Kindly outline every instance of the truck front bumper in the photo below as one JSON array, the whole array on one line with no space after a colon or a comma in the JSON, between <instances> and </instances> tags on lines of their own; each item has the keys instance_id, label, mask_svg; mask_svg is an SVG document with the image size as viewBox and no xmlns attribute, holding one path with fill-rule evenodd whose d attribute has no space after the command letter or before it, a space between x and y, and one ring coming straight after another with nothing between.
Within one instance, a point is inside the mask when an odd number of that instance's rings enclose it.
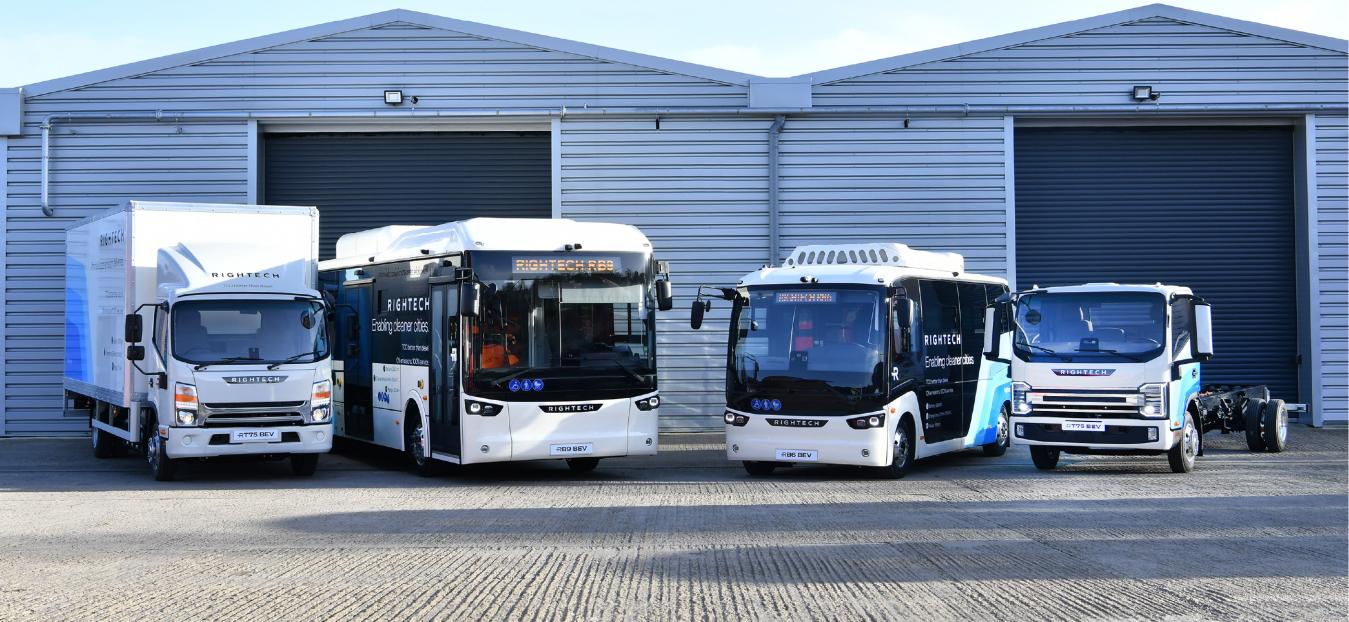
<instances>
[{"instance_id":1,"label":"truck front bumper","mask_svg":"<svg viewBox=\"0 0 1349 622\"><path fill-rule=\"evenodd\" d=\"M203 458L224 456L326 453L332 449L333 423L329 423L295 426L283 426L275 428L241 427L169 427L166 448L168 456L173 459L186 458ZM274 442L232 442L234 431L257 431L262 429L279 431L281 440Z\"/></svg>"},{"instance_id":2,"label":"truck front bumper","mask_svg":"<svg viewBox=\"0 0 1349 622\"><path fill-rule=\"evenodd\" d=\"M1168 419L1108 419L1098 420L1104 424L1104 431L1071 431L1061 429L1065 421L1087 421L1083 419L1057 417L1013 416L1010 421L1012 427L1011 441L1014 445L1037 446L1050 446L1064 448L1078 448L1086 450L1159 452L1168 450L1180 440L1182 430L1170 430Z\"/></svg>"}]
</instances>

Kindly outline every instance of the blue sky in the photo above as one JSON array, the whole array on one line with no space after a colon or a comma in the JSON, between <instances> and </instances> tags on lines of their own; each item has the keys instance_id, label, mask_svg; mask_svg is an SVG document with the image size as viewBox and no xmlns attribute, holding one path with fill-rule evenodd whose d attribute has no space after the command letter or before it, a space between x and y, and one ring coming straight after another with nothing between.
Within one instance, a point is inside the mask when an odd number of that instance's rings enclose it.
<instances>
[{"instance_id":1,"label":"blue sky","mask_svg":"<svg viewBox=\"0 0 1349 622\"><path fill-rule=\"evenodd\" d=\"M599 0L572 2L521 0L488 2L402 0L371 2L344 0L241 0L207 3L148 1L51 0L10 4L0 9L6 28L0 38L0 86L15 86L236 40L398 7L768 76L793 75L1146 5L1147 1L1083 0L1072 2L975 0L963 2L856 0L685 0L658 2ZM1177 0L1171 5L1342 38L1349 38L1349 3L1342 0Z\"/></svg>"}]
</instances>

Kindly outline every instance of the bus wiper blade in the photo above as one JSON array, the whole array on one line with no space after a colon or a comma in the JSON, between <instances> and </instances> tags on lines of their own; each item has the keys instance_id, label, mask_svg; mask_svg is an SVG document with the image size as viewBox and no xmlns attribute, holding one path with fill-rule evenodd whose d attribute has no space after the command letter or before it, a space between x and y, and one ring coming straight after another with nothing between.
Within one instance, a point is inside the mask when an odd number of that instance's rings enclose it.
<instances>
[{"instance_id":1,"label":"bus wiper blade","mask_svg":"<svg viewBox=\"0 0 1349 622\"><path fill-rule=\"evenodd\" d=\"M292 363L305 356L313 356L317 359L317 352L303 352L279 361L277 361L267 365L267 370L274 370L282 365Z\"/></svg>"},{"instance_id":2,"label":"bus wiper blade","mask_svg":"<svg viewBox=\"0 0 1349 622\"><path fill-rule=\"evenodd\" d=\"M1097 352L1117 355L1127 358L1136 362L1143 362L1145 359L1136 354L1123 352L1115 349L1101 348L1094 350L1083 350L1079 348L1077 351L1087 353Z\"/></svg>"},{"instance_id":3,"label":"bus wiper blade","mask_svg":"<svg viewBox=\"0 0 1349 622\"><path fill-rule=\"evenodd\" d=\"M492 386L500 388L499 387L513 379L515 379L529 372L531 368L522 368L522 369L508 374L491 382Z\"/></svg>"},{"instance_id":4,"label":"bus wiper blade","mask_svg":"<svg viewBox=\"0 0 1349 622\"><path fill-rule=\"evenodd\" d=\"M245 361L258 361L263 360L259 357L245 356L234 356L213 361L205 362L194 365L194 371L200 371L211 365L231 363Z\"/></svg>"}]
</instances>

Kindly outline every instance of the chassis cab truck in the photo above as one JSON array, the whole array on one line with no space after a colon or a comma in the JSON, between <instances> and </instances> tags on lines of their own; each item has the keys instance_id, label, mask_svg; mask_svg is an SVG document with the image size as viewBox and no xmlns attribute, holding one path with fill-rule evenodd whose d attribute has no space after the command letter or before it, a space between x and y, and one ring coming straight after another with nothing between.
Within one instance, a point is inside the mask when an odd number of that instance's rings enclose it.
<instances>
[{"instance_id":1,"label":"chassis cab truck","mask_svg":"<svg viewBox=\"0 0 1349 622\"><path fill-rule=\"evenodd\" d=\"M1281 400L1271 399L1266 387L1206 387L1201 384L1201 364L1213 356L1210 305L1186 287L1165 285L1092 284L1035 289L1008 295L990 308L989 322L1010 320L1015 329L1011 343L985 341L986 358L1011 364L1013 444L1028 445L1035 465L1041 469L1055 469L1061 453L1166 455L1174 473L1191 472L1201 449L1205 431L1245 432L1251 450L1283 451L1287 436L1287 408Z\"/></svg>"},{"instance_id":2,"label":"chassis cab truck","mask_svg":"<svg viewBox=\"0 0 1349 622\"><path fill-rule=\"evenodd\" d=\"M142 451L157 480L170 480L182 460L226 456L289 457L297 475L313 474L319 454L329 451L332 441L330 364L325 305L316 286L318 211L313 207L132 202L74 225L67 233L66 317L64 384L67 407L88 410L95 456L108 458L122 445Z\"/></svg>"},{"instance_id":3,"label":"chassis cab truck","mask_svg":"<svg viewBox=\"0 0 1349 622\"><path fill-rule=\"evenodd\" d=\"M564 458L572 471L592 471L603 457L654 454L659 446L655 311L671 308L670 285L663 264L653 261L651 244L636 227L566 220L479 218L436 226L395 226L344 235L337 242L337 259L321 262L321 278L336 298L335 418L338 436L404 451L413 470L427 476L443 465Z\"/></svg>"},{"instance_id":4,"label":"chassis cab truck","mask_svg":"<svg viewBox=\"0 0 1349 622\"><path fill-rule=\"evenodd\" d=\"M913 250L899 243L801 246L779 268L766 267L744 277L735 288L719 289L721 298L732 301L727 364L725 426L728 459L742 461L750 475L761 476L793 463L825 463L876 467L897 478L908 471L916 459L978 446L991 456L1006 452L1010 393L1007 365L980 357L987 305L1008 291L1004 279L966 273L961 255ZM700 292L690 315L694 329L698 328L709 305Z\"/></svg>"}]
</instances>

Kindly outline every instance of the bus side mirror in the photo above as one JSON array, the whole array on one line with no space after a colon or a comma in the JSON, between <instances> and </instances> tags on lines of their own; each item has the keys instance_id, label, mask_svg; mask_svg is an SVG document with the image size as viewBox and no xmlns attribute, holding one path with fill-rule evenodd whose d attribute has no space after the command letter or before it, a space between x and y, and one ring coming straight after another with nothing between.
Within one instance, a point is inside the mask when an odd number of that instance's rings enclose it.
<instances>
[{"instance_id":1,"label":"bus side mirror","mask_svg":"<svg viewBox=\"0 0 1349 622\"><path fill-rule=\"evenodd\" d=\"M667 279L662 279L655 282L657 305L657 309L661 311L670 311L673 307L672 283Z\"/></svg>"},{"instance_id":2,"label":"bus side mirror","mask_svg":"<svg viewBox=\"0 0 1349 622\"><path fill-rule=\"evenodd\" d=\"M141 342L143 338L143 317L138 313L133 313L125 315L124 333L124 341L129 344Z\"/></svg>"},{"instance_id":3,"label":"bus side mirror","mask_svg":"<svg viewBox=\"0 0 1349 622\"><path fill-rule=\"evenodd\" d=\"M1211 318L1211 308L1209 304L1197 301L1194 308L1195 314L1195 356L1202 361L1210 360L1214 354Z\"/></svg>"},{"instance_id":4,"label":"bus side mirror","mask_svg":"<svg viewBox=\"0 0 1349 622\"><path fill-rule=\"evenodd\" d=\"M900 353L909 353L913 351L912 336L912 320L914 316L914 304L909 298L897 298L895 306L895 320L892 326L892 340L896 345Z\"/></svg>"},{"instance_id":5,"label":"bus side mirror","mask_svg":"<svg viewBox=\"0 0 1349 622\"><path fill-rule=\"evenodd\" d=\"M704 301L700 299L696 299L692 304L690 312L690 327L695 330L700 329L703 322L705 312L710 309L711 301Z\"/></svg>"},{"instance_id":6,"label":"bus side mirror","mask_svg":"<svg viewBox=\"0 0 1349 622\"><path fill-rule=\"evenodd\" d=\"M144 346L138 345L127 345L126 357L128 361L136 362L144 360L145 356L145 350Z\"/></svg>"},{"instance_id":7,"label":"bus side mirror","mask_svg":"<svg viewBox=\"0 0 1349 622\"><path fill-rule=\"evenodd\" d=\"M474 317L479 316L481 293L481 287L479 283L473 282L466 282L461 285L459 303L459 316Z\"/></svg>"}]
</instances>

